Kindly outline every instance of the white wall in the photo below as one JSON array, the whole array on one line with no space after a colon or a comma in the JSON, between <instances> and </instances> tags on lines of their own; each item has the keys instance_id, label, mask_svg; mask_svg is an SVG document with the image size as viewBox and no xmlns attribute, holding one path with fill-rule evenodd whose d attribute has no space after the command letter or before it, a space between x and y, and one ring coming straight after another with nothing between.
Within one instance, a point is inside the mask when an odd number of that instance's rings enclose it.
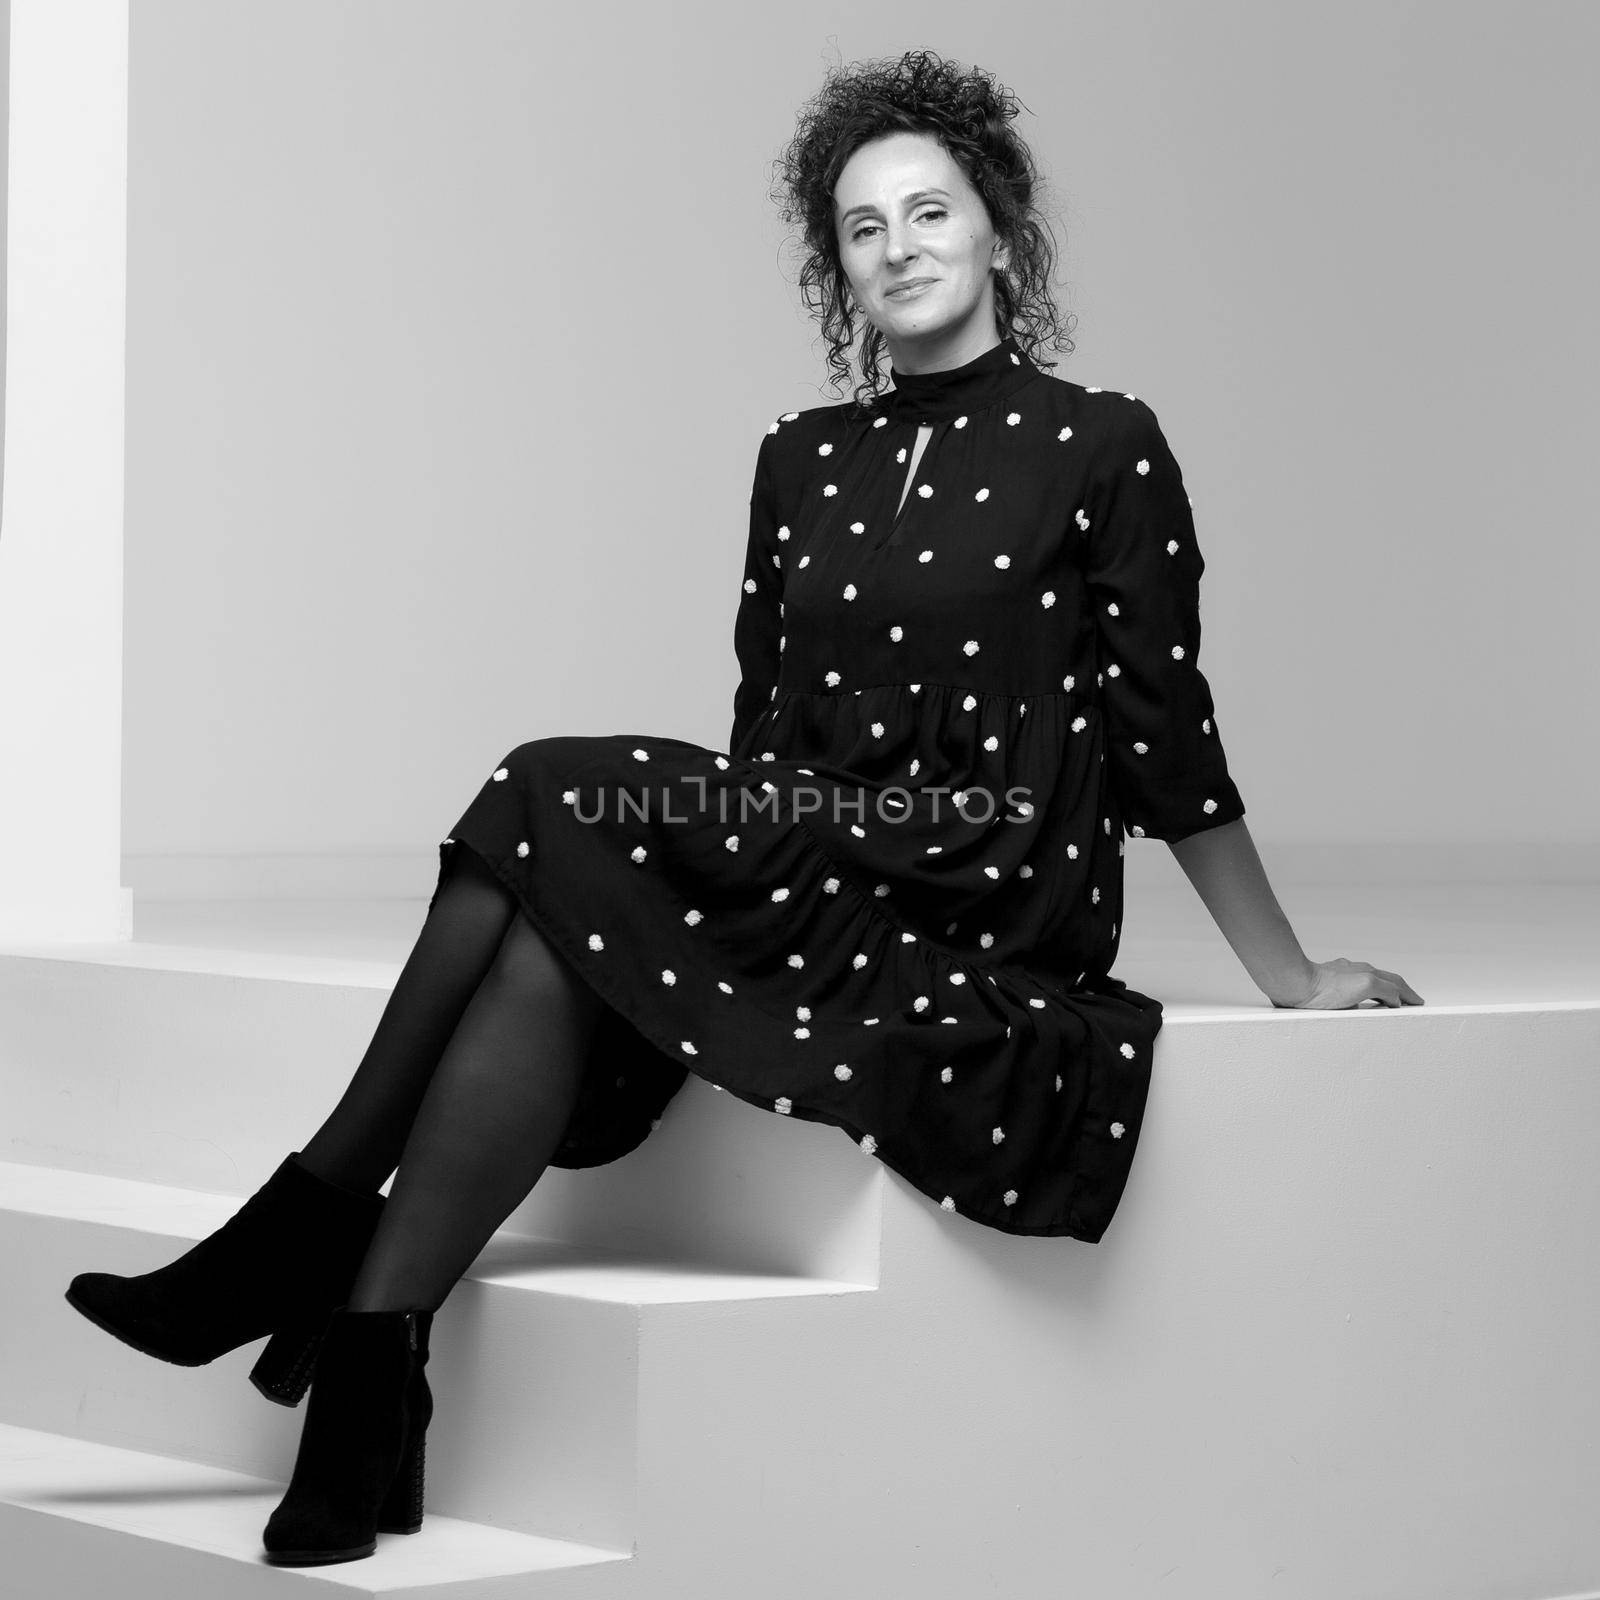
<instances>
[{"instance_id":1,"label":"white wall","mask_svg":"<svg viewBox=\"0 0 1600 1600\"><path fill-rule=\"evenodd\" d=\"M1030 107L1021 123L1061 201L1063 301L1081 319L1062 376L1132 390L1153 404L1185 469L1207 558L1205 662L1257 840L1481 844L1484 866L1514 845L1600 844L1589 617L1600 578L1594 474L1597 243L1589 66L1600 43L1600 8L1571 6L1014 3L1000 9L929 0L914 15L853 5L542 6L501 0L140 0L133 9L130 192L125 850L132 884L164 853L396 852L415 864L403 892L431 891L437 846L497 758L523 739L561 732L655 731L722 746L735 682L731 636L755 448L772 415L834 399L767 194L769 167L828 62L926 47L992 68Z\"/></svg>"}]
</instances>

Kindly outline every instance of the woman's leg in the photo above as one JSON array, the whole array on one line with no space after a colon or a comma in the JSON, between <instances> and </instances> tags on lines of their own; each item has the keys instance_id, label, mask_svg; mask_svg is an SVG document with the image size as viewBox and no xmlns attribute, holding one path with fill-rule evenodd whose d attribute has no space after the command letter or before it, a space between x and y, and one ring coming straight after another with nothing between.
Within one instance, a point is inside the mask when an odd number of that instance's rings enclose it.
<instances>
[{"instance_id":1,"label":"woman's leg","mask_svg":"<svg viewBox=\"0 0 1600 1600\"><path fill-rule=\"evenodd\" d=\"M560 1143L576 1102L602 1003L524 916L516 915L432 1075L405 1146L384 1211L347 1301L352 1312L439 1307L506 1217L529 1193Z\"/></svg>"},{"instance_id":2,"label":"woman's leg","mask_svg":"<svg viewBox=\"0 0 1600 1600\"><path fill-rule=\"evenodd\" d=\"M434 1069L481 979L495 958L507 928L518 914L513 896L470 849L457 844L450 862L450 873L433 904L366 1051L339 1103L299 1154L301 1162L320 1178L356 1189L377 1190L393 1173Z\"/></svg>"}]
</instances>

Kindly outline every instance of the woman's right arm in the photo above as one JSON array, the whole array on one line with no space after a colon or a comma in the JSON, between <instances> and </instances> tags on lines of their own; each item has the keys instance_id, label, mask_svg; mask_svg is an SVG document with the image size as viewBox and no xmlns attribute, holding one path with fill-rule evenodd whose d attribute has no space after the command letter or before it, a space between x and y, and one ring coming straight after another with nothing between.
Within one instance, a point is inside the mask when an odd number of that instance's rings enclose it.
<instances>
[{"instance_id":1,"label":"woman's right arm","mask_svg":"<svg viewBox=\"0 0 1600 1600\"><path fill-rule=\"evenodd\" d=\"M742 591L734 625L734 644L741 677L734 698L733 717L728 746L729 754L737 753L746 735L769 705L775 693L781 660L783 572L774 460L776 422L761 441L749 505L749 527Z\"/></svg>"}]
</instances>

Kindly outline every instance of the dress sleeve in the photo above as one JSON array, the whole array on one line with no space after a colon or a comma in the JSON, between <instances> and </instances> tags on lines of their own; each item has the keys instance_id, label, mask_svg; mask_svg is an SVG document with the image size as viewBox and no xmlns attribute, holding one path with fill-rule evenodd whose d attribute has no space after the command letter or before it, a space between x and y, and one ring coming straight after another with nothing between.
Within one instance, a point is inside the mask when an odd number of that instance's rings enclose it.
<instances>
[{"instance_id":1,"label":"dress sleeve","mask_svg":"<svg viewBox=\"0 0 1600 1600\"><path fill-rule=\"evenodd\" d=\"M1229 772L1208 683L1200 668L1199 582L1205 568L1180 470L1152 409L1143 400L1127 400L1121 425L1107 441L1078 520L1085 544L1085 571L1096 630L1107 766L1114 795L1130 835L1172 841L1242 818L1245 806Z\"/></svg>"},{"instance_id":2,"label":"dress sleeve","mask_svg":"<svg viewBox=\"0 0 1600 1600\"><path fill-rule=\"evenodd\" d=\"M734 698L728 753L737 754L744 739L771 701L778 681L781 654L783 573L778 533L774 455L775 433L771 428L760 444L749 506L749 529L742 588L734 626L734 646L741 677Z\"/></svg>"}]
</instances>

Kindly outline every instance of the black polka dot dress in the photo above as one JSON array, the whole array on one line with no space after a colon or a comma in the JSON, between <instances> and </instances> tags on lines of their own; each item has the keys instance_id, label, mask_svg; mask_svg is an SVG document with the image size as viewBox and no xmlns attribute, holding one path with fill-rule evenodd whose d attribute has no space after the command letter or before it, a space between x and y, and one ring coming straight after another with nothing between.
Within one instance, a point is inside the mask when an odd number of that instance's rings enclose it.
<instances>
[{"instance_id":1,"label":"black polka dot dress","mask_svg":"<svg viewBox=\"0 0 1600 1600\"><path fill-rule=\"evenodd\" d=\"M605 1005L578 1103L552 1164L575 1168L609 1162L636 1148L690 1073L768 1113L832 1125L946 1211L1007 1233L1101 1239L1125 1187L1147 1097L1162 1006L1109 975L1118 948L1125 836L1173 841L1243 816L1199 658L1201 554L1178 465L1149 406L1136 396L1072 383L1036 368L1009 337L965 366L926 374L891 373L895 388L864 410L849 401L780 416L758 452L734 642L741 674L727 752L650 734L545 737L517 746L497 764L440 848L440 887L461 845L478 854Z\"/></svg>"}]
</instances>

